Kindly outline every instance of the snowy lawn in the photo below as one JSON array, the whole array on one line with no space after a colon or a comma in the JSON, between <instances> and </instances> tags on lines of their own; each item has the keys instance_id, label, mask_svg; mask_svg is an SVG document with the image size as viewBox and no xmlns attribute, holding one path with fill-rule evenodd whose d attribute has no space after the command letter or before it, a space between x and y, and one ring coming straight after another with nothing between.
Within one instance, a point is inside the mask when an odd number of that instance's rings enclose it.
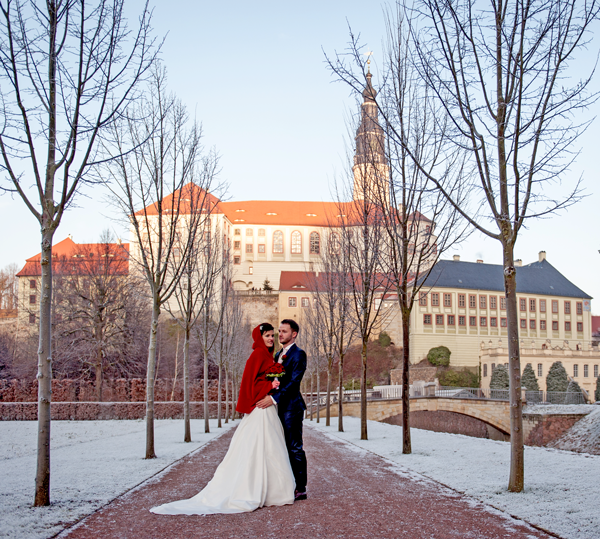
<instances>
[{"instance_id":1,"label":"snowy lawn","mask_svg":"<svg viewBox=\"0 0 600 539\"><path fill-rule=\"evenodd\" d=\"M204 420L192 420L192 443L183 443L183 420L156 420L155 425L155 439L156 459L145 460L145 420L111 421L53 421L51 433L51 507L32 508L36 466L37 421L0 421L0 536L23 539L49 537L160 471L185 455L197 449L239 422L230 423L217 430L215 419L210 421L211 434L204 434Z\"/></svg>"},{"instance_id":2,"label":"snowy lawn","mask_svg":"<svg viewBox=\"0 0 600 539\"><path fill-rule=\"evenodd\" d=\"M344 417L345 433L337 431L337 418L331 418L331 427L325 427L324 422L305 421L305 425L310 425L331 436L340 438L398 464L402 471L414 471L526 521L551 531L565 538L589 539L600 537L600 457L553 449L525 447L525 492L516 494L507 492L511 444L466 436L411 429L412 455L402 455L402 427L368 421L368 441L360 441L360 422L358 418Z\"/></svg>"}]
</instances>

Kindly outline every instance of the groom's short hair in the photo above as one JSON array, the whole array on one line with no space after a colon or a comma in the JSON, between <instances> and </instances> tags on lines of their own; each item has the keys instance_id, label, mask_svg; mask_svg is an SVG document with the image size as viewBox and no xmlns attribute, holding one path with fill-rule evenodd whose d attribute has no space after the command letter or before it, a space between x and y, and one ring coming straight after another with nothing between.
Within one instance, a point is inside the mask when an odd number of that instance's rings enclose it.
<instances>
[{"instance_id":1,"label":"groom's short hair","mask_svg":"<svg viewBox=\"0 0 600 539\"><path fill-rule=\"evenodd\" d=\"M297 322L295 320L291 319L285 319L281 321L281 324L285 324L289 325L292 331L297 333L298 335L299 331L299 326Z\"/></svg>"}]
</instances>

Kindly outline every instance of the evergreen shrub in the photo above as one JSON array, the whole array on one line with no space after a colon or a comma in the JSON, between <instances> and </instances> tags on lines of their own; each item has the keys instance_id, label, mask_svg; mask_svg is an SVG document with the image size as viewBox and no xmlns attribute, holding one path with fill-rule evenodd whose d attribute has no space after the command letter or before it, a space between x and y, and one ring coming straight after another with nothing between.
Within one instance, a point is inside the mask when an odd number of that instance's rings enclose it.
<instances>
[{"instance_id":1,"label":"evergreen shrub","mask_svg":"<svg viewBox=\"0 0 600 539\"><path fill-rule=\"evenodd\" d=\"M524 370L522 375L521 382L522 387L529 391L539 391L539 385L533 369L531 363L527 363Z\"/></svg>"},{"instance_id":2,"label":"evergreen shrub","mask_svg":"<svg viewBox=\"0 0 600 539\"><path fill-rule=\"evenodd\" d=\"M490 389L509 389L509 376L507 367L502 364L498 364L492 372L490 384Z\"/></svg>"},{"instance_id":3,"label":"evergreen shrub","mask_svg":"<svg viewBox=\"0 0 600 539\"><path fill-rule=\"evenodd\" d=\"M600 378L599 376L596 380L595 399L596 403L600 403Z\"/></svg>"},{"instance_id":4,"label":"evergreen shrub","mask_svg":"<svg viewBox=\"0 0 600 539\"><path fill-rule=\"evenodd\" d=\"M386 333L385 331L380 333L378 338L379 344L382 347L387 347L391 345L391 339L387 332Z\"/></svg>"},{"instance_id":5,"label":"evergreen shrub","mask_svg":"<svg viewBox=\"0 0 600 539\"><path fill-rule=\"evenodd\" d=\"M546 390L549 392L566 392L569 384L567 373L561 361L558 361L553 363L548 373L546 380Z\"/></svg>"},{"instance_id":6,"label":"evergreen shrub","mask_svg":"<svg viewBox=\"0 0 600 539\"><path fill-rule=\"evenodd\" d=\"M427 359L432 365L439 366L448 366L450 363L450 359L451 351L445 346L440 346L432 348L428 353Z\"/></svg>"},{"instance_id":7,"label":"evergreen shrub","mask_svg":"<svg viewBox=\"0 0 600 539\"><path fill-rule=\"evenodd\" d=\"M479 388L479 378L476 374L466 370L459 371L451 369L448 369L438 374L438 379L441 386L458 387L464 387Z\"/></svg>"}]
</instances>

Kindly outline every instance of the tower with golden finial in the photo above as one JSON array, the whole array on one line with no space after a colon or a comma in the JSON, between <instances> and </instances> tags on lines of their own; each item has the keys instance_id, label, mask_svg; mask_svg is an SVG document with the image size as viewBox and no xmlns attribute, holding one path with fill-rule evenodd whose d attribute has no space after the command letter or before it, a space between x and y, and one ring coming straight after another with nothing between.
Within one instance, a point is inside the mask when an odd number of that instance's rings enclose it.
<instances>
[{"instance_id":1,"label":"tower with golden finial","mask_svg":"<svg viewBox=\"0 0 600 539\"><path fill-rule=\"evenodd\" d=\"M377 105L375 100L377 93L373 87L369 59L367 63L368 69L366 86L363 92L363 102L361 106L361 121L355 137L356 145L353 170L354 181L353 194L353 200L366 200L372 203L388 205L390 200L389 185L389 168L385 150L385 139L384 132L379 123Z\"/></svg>"}]
</instances>

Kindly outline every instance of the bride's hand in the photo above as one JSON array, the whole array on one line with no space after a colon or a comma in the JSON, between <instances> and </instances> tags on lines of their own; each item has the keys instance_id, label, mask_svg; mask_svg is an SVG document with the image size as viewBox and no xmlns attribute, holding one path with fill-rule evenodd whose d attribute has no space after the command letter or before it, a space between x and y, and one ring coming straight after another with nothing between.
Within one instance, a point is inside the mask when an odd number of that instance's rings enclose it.
<instances>
[{"instance_id":1,"label":"bride's hand","mask_svg":"<svg viewBox=\"0 0 600 539\"><path fill-rule=\"evenodd\" d=\"M280 385L280 381L278 380L273 380L272 385L273 389L278 389L278 388Z\"/></svg>"}]
</instances>

